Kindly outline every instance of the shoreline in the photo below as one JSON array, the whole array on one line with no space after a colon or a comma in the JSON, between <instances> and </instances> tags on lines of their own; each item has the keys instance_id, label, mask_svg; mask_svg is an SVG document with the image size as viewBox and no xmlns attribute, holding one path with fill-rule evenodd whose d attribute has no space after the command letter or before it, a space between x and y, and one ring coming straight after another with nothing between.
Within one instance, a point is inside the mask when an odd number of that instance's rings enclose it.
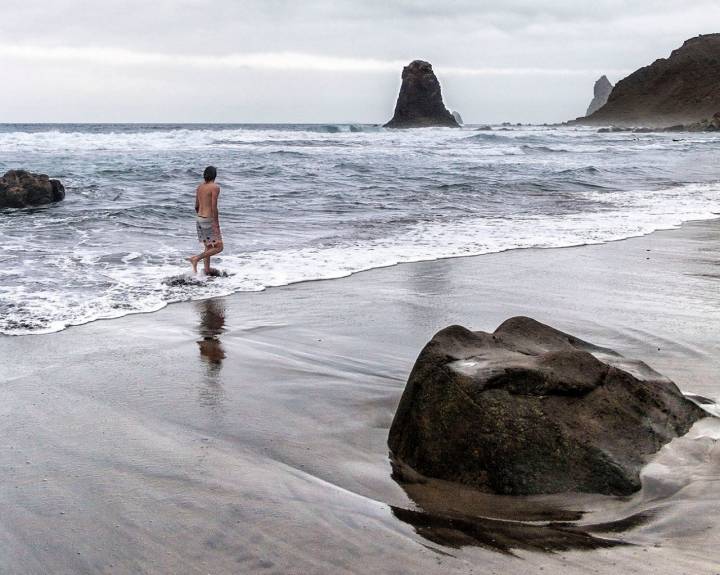
<instances>
[{"instance_id":1,"label":"shoreline","mask_svg":"<svg viewBox=\"0 0 720 575\"><path fill-rule=\"evenodd\" d=\"M3 270L0 330L6 334L51 333L70 325L161 308L169 302L211 297L322 278L333 278L403 262L494 253L513 248L574 246L613 241L679 225L684 221L716 216L720 187L712 156L716 138L694 137L677 142L668 137L603 137L592 132L541 127L507 128L494 134L464 130L345 134L300 127L267 132L218 127L206 130L165 130L127 126L123 129L87 128L10 130L2 139L6 170L17 166L61 177L69 192L65 201L32 214L20 212L4 214L2 226L11 260ZM236 275L214 281L190 278L185 258L197 250L194 231L188 228L197 174L193 167L198 150L204 150L226 169L220 180L226 190L222 206L226 248L220 266ZM141 182L151 182L157 207L147 205ZM32 249L27 246L27 229L32 229ZM333 169L314 169L326 160ZM181 273L187 281L172 282ZM93 157L91 165L81 159Z\"/></svg>"},{"instance_id":2,"label":"shoreline","mask_svg":"<svg viewBox=\"0 0 720 575\"><path fill-rule=\"evenodd\" d=\"M283 289L294 286L319 282L342 280L361 274L377 270L390 269L398 266L422 264L450 260L472 258L479 258L518 251L551 250L561 250L610 244L647 237L657 233L679 230L686 226L705 222L720 221L720 213L713 213L711 217L687 220L670 227L660 228L647 232L620 238L557 246L524 246L508 248L490 252L443 256L427 259L400 261L393 263L365 268L342 275L304 279L283 284L264 286L256 290L248 290L230 291L225 294L163 302L160 306L153 309L126 312L118 316L100 317L80 323L72 323L58 329L41 330L14 334L0 333L0 337L22 337L36 335L50 335L97 322L116 320L129 316L151 314L161 311L169 306L221 298L261 293L271 290ZM180 272L177 276L168 277L166 281L187 277L192 279L198 276Z\"/></svg>"},{"instance_id":3,"label":"shoreline","mask_svg":"<svg viewBox=\"0 0 720 575\"><path fill-rule=\"evenodd\" d=\"M618 547L545 553L517 548L510 555L481 547L450 547L430 540L406 517L432 504L391 480L386 434L412 364L423 345L440 329L455 323L489 332L510 316L527 315L591 342L644 361L673 380L685 391L720 400L717 286L720 279L720 218L608 243L559 248L533 248L375 268L338 279L314 281L167 306L158 311L93 322L51 334L0 338L0 356L5 364L0 391L2 417L0 460L6 482L0 492L0 572L218 573L463 573L542 569L560 573L658 573L715 574L714 550L720 542L720 520L705 511L717 505L717 454L711 422L666 447L648 469L643 491L631 498L567 495L530 499L529 504L541 517L580 518L582 526L648 516L622 532L597 535L625 543ZM488 508L503 516L508 500L492 498Z\"/></svg>"}]
</instances>

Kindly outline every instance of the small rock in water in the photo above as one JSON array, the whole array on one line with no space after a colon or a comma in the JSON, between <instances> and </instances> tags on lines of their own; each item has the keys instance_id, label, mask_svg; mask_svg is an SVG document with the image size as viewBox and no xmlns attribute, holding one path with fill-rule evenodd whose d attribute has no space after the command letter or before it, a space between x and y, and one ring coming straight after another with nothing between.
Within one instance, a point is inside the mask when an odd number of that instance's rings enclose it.
<instances>
[{"instance_id":1,"label":"small rock in water","mask_svg":"<svg viewBox=\"0 0 720 575\"><path fill-rule=\"evenodd\" d=\"M51 179L45 174L36 174L23 170L10 170L4 176L0 177L0 208L19 208L44 205L63 200L65 196L65 188L59 180Z\"/></svg>"},{"instance_id":2,"label":"small rock in water","mask_svg":"<svg viewBox=\"0 0 720 575\"><path fill-rule=\"evenodd\" d=\"M226 271L217 269L215 268L211 268L209 272L205 273L209 277L229 277L229 275Z\"/></svg>"},{"instance_id":3,"label":"small rock in water","mask_svg":"<svg viewBox=\"0 0 720 575\"><path fill-rule=\"evenodd\" d=\"M203 282L195 276L188 274L184 274L180 275L174 276L164 279L162 283L167 286L171 287L192 286L199 286L203 285Z\"/></svg>"}]
</instances>

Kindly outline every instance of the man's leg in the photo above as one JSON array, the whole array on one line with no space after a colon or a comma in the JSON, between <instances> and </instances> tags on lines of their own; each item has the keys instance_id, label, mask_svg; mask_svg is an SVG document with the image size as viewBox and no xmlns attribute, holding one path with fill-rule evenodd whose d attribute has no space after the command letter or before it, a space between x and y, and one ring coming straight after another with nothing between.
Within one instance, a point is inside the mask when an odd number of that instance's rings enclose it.
<instances>
[{"instance_id":1,"label":"man's leg","mask_svg":"<svg viewBox=\"0 0 720 575\"><path fill-rule=\"evenodd\" d=\"M195 255L188 258L191 264L193 269L193 273L197 273L197 265L201 258L201 254L197 255Z\"/></svg>"},{"instance_id":2,"label":"man's leg","mask_svg":"<svg viewBox=\"0 0 720 575\"><path fill-rule=\"evenodd\" d=\"M197 274L197 264L202 260L206 258L208 253L211 249L211 248L208 242L204 241L205 250L201 253L192 257L188 258L193 268L193 272ZM207 268L207 263L206 266Z\"/></svg>"},{"instance_id":3,"label":"man's leg","mask_svg":"<svg viewBox=\"0 0 720 575\"><path fill-rule=\"evenodd\" d=\"M211 270L210 261L210 257L219 253L222 252L224 246L223 245L222 241L217 241L204 252L205 255L204 270L206 274L210 274Z\"/></svg>"},{"instance_id":4,"label":"man's leg","mask_svg":"<svg viewBox=\"0 0 720 575\"><path fill-rule=\"evenodd\" d=\"M204 270L206 274L210 272L210 257L223 251L224 246L222 240L211 243L205 240L204 244L206 249L202 253L189 258L195 273L197 272L197 265L200 260L205 260L204 266Z\"/></svg>"},{"instance_id":5,"label":"man's leg","mask_svg":"<svg viewBox=\"0 0 720 575\"><path fill-rule=\"evenodd\" d=\"M211 253L214 249L214 247L209 249L204 252L208 255L204 258L204 271L207 276L210 272L210 260L212 253Z\"/></svg>"}]
</instances>

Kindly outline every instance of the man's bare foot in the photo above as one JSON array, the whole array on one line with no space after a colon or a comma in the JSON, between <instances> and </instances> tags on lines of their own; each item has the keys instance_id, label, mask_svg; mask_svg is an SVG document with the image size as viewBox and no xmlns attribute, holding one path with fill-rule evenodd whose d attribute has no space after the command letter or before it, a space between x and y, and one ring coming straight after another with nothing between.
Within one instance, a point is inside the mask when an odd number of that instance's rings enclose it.
<instances>
[{"instance_id":1,"label":"man's bare foot","mask_svg":"<svg viewBox=\"0 0 720 575\"><path fill-rule=\"evenodd\" d=\"M197 256L193 256L189 258L188 259L192 266L194 274L195 273L197 273L197 265L199 261L200 258Z\"/></svg>"}]
</instances>

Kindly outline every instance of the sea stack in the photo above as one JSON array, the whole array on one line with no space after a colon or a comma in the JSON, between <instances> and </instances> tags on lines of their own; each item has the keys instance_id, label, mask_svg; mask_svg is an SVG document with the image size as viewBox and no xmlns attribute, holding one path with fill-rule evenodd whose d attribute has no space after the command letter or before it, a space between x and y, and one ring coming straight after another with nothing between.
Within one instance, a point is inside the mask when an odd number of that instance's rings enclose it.
<instances>
[{"instance_id":1,"label":"sea stack","mask_svg":"<svg viewBox=\"0 0 720 575\"><path fill-rule=\"evenodd\" d=\"M585 118L579 118L576 123L595 125L612 125L620 127L645 127L660 128L698 123L711 118L720 110L720 34L715 33L700 36L687 40L681 47L673 51L669 58L657 60L651 64L636 71L617 83L604 106Z\"/></svg>"},{"instance_id":2,"label":"sea stack","mask_svg":"<svg viewBox=\"0 0 720 575\"><path fill-rule=\"evenodd\" d=\"M586 112L586 116L589 116L598 110L606 104L613 89L613 86L605 75L604 75L595 82L594 89L594 96Z\"/></svg>"},{"instance_id":3,"label":"sea stack","mask_svg":"<svg viewBox=\"0 0 720 575\"><path fill-rule=\"evenodd\" d=\"M24 170L10 170L0 178L0 208L20 208L44 205L63 200L65 196L65 188L59 180L51 179L46 174L34 174Z\"/></svg>"},{"instance_id":4,"label":"sea stack","mask_svg":"<svg viewBox=\"0 0 720 575\"><path fill-rule=\"evenodd\" d=\"M431 63L419 60L415 60L403 68L402 77L402 83L393 118L384 126L390 128L448 127L459 127L458 123L451 112L444 105L439 82L433 71Z\"/></svg>"},{"instance_id":5,"label":"sea stack","mask_svg":"<svg viewBox=\"0 0 720 575\"><path fill-rule=\"evenodd\" d=\"M463 484L483 491L508 495L528 495L574 491L628 496L641 487L640 470L664 444L685 433L707 413L682 395L677 386L642 362L630 360L609 349L599 347L526 317L507 319L494 333L473 332L456 325L440 331L423 349L414 366L391 426L388 441L393 458L394 476L400 481L418 482L424 476Z\"/></svg>"}]
</instances>

